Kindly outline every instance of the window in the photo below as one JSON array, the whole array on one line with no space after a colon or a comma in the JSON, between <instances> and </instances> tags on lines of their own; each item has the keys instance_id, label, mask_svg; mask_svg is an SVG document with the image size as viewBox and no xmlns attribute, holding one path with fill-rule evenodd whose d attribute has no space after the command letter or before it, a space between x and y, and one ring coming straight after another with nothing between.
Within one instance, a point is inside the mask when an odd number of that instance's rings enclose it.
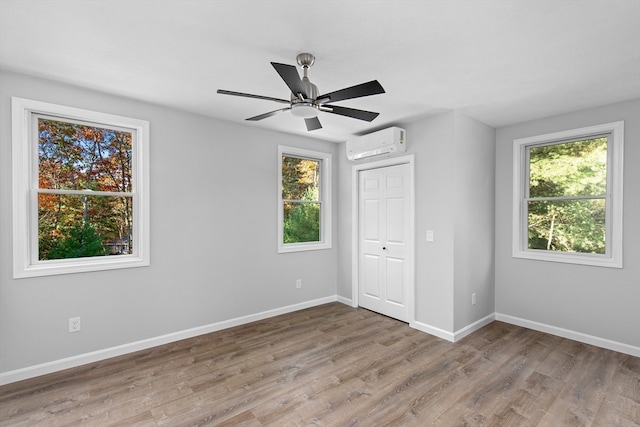
<instances>
[{"instance_id":1,"label":"window","mask_svg":"<svg viewBox=\"0 0 640 427\"><path fill-rule=\"evenodd\" d=\"M14 278L81 272L149 265L148 218L148 122L144 121L12 97L13 129Z\"/></svg>"},{"instance_id":2,"label":"window","mask_svg":"<svg viewBox=\"0 0 640 427\"><path fill-rule=\"evenodd\" d=\"M289 147L279 146L278 152L279 164L279 199L278 252L288 252L331 248L331 179L331 155L329 154Z\"/></svg>"},{"instance_id":3,"label":"window","mask_svg":"<svg viewBox=\"0 0 640 427\"><path fill-rule=\"evenodd\" d=\"M623 121L596 126L514 140L514 153L513 257L619 268L622 268L622 209Z\"/></svg>"}]
</instances>

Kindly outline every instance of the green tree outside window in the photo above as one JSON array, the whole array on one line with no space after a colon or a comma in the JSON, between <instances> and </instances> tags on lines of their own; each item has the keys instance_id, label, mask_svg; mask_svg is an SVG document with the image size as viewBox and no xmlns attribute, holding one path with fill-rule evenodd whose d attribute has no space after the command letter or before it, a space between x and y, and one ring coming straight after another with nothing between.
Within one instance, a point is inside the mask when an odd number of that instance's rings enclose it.
<instances>
[{"instance_id":1,"label":"green tree outside window","mask_svg":"<svg viewBox=\"0 0 640 427\"><path fill-rule=\"evenodd\" d=\"M319 194L319 185L321 162L317 160L286 156L282 156L282 190L283 212L283 239L285 243L319 242L320 238L321 204Z\"/></svg>"},{"instance_id":2,"label":"green tree outside window","mask_svg":"<svg viewBox=\"0 0 640 427\"><path fill-rule=\"evenodd\" d=\"M528 248L552 251L604 254L606 247L607 150L608 136L602 136L593 138L528 147L529 183L529 195L527 199L528 237Z\"/></svg>"}]
</instances>

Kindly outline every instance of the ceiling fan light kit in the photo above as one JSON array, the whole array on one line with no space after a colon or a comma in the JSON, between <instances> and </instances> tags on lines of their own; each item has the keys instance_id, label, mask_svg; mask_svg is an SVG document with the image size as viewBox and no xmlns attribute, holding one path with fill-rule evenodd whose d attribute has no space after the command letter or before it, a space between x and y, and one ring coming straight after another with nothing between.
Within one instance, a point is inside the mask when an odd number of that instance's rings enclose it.
<instances>
[{"instance_id":1,"label":"ceiling fan light kit","mask_svg":"<svg viewBox=\"0 0 640 427\"><path fill-rule=\"evenodd\" d=\"M292 101L291 112L293 116L304 118L311 118L319 116L319 110L317 106L312 103L308 102L296 102Z\"/></svg>"},{"instance_id":2,"label":"ceiling fan light kit","mask_svg":"<svg viewBox=\"0 0 640 427\"><path fill-rule=\"evenodd\" d=\"M298 65L303 69L303 75L301 79L295 66L271 62L271 64L289 88L291 92L290 100L219 89L217 93L221 94L267 100L289 104L287 107L245 119L251 121L258 121L284 111L290 111L293 116L304 118L307 130L310 131L322 128L318 116L321 111L370 122L377 117L379 113L333 105L327 103L385 93L380 83L376 80L320 95L317 86L308 79L308 71L315 61L315 57L309 53L300 53L296 58Z\"/></svg>"}]
</instances>

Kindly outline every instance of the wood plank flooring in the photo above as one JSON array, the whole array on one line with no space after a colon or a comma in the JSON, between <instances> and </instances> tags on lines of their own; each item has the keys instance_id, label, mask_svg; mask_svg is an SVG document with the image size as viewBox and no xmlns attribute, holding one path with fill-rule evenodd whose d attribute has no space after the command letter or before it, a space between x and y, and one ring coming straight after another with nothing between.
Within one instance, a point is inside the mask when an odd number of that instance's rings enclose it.
<instances>
[{"instance_id":1,"label":"wood plank flooring","mask_svg":"<svg viewBox=\"0 0 640 427\"><path fill-rule=\"evenodd\" d=\"M64 426L68 425L113 426L503 426L640 426L640 358L499 322L495 322L454 344L410 328L407 324L365 310L332 303L0 387L0 426Z\"/></svg>"}]
</instances>

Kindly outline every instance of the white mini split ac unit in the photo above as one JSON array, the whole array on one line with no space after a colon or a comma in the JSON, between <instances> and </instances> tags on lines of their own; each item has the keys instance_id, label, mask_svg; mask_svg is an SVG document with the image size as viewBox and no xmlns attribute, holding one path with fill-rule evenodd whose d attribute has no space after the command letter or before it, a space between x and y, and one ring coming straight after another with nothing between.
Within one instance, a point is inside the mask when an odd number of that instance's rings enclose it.
<instances>
[{"instance_id":1,"label":"white mini split ac unit","mask_svg":"<svg viewBox=\"0 0 640 427\"><path fill-rule=\"evenodd\" d=\"M347 140L346 145L347 156L349 160L354 161L381 155L400 153L406 151L406 131L398 127L391 127L382 130Z\"/></svg>"}]
</instances>

